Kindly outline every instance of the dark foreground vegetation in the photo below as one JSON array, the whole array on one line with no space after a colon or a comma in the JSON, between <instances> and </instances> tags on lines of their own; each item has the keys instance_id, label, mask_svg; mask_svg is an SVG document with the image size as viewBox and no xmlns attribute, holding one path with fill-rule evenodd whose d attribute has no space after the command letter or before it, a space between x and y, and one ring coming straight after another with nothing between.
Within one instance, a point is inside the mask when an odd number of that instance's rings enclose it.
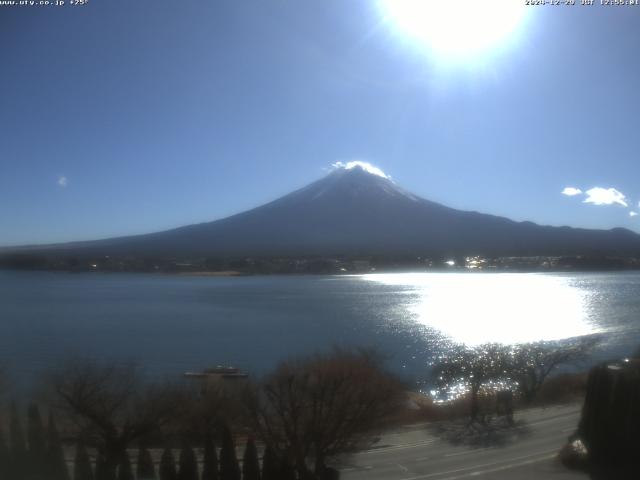
<instances>
[{"instance_id":1,"label":"dark foreground vegetation","mask_svg":"<svg viewBox=\"0 0 640 480\"><path fill-rule=\"evenodd\" d=\"M67 480L121 480L148 479L173 480L270 480L338 478L338 473L328 465L333 457L365 447L379 423L402 407L405 399L405 387L382 368L378 356L370 352L337 350L330 354L285 362L260 383L212 377L185 384L144 381L134 365L75 360L49 376L40 402L29 405L26 411L12 404L2 428L9 434L0 433L0 478L15 480ZM45 421L40 414L45 405L50 413Z\"/></svg>"},{"instance_id":2,"label":"dark foreground vegetation","mask_svg":"<svg viewBox=\"0 0 640 480\"><path fill-rule=\"evenodd\" d=\"M275 371L257 383L239 377L231 380L215 375L180 382L152 381L142 376L135 364L107 363L76 359L46 376L36 402L20 406L12 403L0 420L0 479L15 480L315 480L340 478L334 467L341 457L371 446L382 430L401 423L437 420L454 420L441 433L454 443L482 445L475 440L514 438L528 429L513 418L514 408L562 400L581 401L586 397L581 423L560 456L568 466L589 470L594 478L603 479L614 470L620 479L631 469L637 472L640 419L640 359L594 367L589 374L569 373L551 376L559 367L578 363L587 358L595 339L583 339L567 344L544 342L508 347L491 344L469 349L461 348L433 365L435 397L419 395L385 371L379 355L371 351L335 350L331 353L283 362ZM448 401L437 401L438 391L450 394Z\"/></svg>"},{"instance_id":3,"label":"dark foreground vegetation","mask_svg":"<svg viewBox=\"0 0 640 480\"><path fill-rule=\"evenodd\" d=\"M632 357L621 361L604 363L591 369L587 379L585 399L580 422L575 433L561 452L561 459L568 467L587 471L594 480L634 480L640 478L640 401L640 348Z\"/></svg>"}]
</instances>

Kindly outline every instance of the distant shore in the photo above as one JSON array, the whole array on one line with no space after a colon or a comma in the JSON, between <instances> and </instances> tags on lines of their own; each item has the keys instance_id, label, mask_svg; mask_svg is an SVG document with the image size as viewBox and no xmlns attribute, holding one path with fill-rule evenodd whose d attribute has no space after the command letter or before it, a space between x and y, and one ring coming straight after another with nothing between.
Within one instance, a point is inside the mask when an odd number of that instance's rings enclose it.
<instances>
[{"instance_id":1,"label":"distant shore","mask_svg":"<svg viewBox=\"0 0 640 480\"><path fill-rule=\"evenodd\" d=\"M29 268L19 268L0 265L0 271L10 272L14 271L76 273L130 273L175 276L196 277L240 277L266 275L286 276L291 275L354 275L377 274L408 273L453 273L474 275L485 274L500 274L511 273L515 274L534 273L563 273L567 274L586 273L627 273L640 272L640 267L574 268L526 268L512 267L479 269L457 268L394 268L341 270L337 271L333 270L312 271L306 270L292 270L284 271L264 269L254 270L248 269L244 271L238 270L198 270L194 271L184 270L139 269L116 269L51 267Z\"/></svg>"},{"instance_id":2,"label":"distant shore","mask_svg":"<svg viewBox=\"0 0 640 480\"><path fill-rule=\"evenodd\" d=\"M121 257L99 256L50 256L24 253L0 254L0 268L18 270L49 270L83 272L138 272L175 274L195 276L235 276L265 274L353 274L407 272L519 272L568 272L627 271L640 270L640 257L626 257L594 255L549 256L411 255L380 255L290 256L173 258L125 256Z\"/></svg>"},{"instance_id":3,"label":"distant shore","mask_svg":"<svg viewBox=\"0 0 640 480\"><path fill-rule=\"evenodd\" d=\"M230 270L228 271L205 271L183 272L178 272L172 273L182 276L210 277L216 277L239 276L246 276L249 274L237 271Z\"/></svg>"}]
</instances>

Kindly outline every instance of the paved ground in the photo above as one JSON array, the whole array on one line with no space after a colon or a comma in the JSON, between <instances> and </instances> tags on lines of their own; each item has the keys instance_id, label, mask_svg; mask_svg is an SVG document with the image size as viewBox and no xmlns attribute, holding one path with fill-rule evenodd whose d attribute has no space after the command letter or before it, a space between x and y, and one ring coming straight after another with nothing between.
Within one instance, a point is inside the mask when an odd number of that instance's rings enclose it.
<instances>
[{"instance_id":1,"label":"paved ground","mask_svg":"<svg viewBox=\"0 0 640 480\"><path fill-rule=\"evenodd\" d=\"M465 431L461 425L442 424L441 428L425 425L417 425L400 429L382 436L376 447L345 460L341 468L343 480L451 480L468 478L502 480L588 479L586 475L566 470L556 459L557 452L570 434L574 432L579 418L581 408L576 405L531 410L516 415L517 429L499 429L495 432L460 435ZM461 441L457 445L451 442L456 438Z\"/></svg>"}]
</instances>

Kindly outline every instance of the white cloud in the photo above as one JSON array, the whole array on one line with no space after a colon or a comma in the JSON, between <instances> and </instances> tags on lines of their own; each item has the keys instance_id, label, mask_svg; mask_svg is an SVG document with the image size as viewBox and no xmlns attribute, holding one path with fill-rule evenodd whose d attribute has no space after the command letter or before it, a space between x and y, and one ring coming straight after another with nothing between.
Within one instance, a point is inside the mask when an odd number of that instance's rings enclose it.
<instances>
[{"instance_id":1,"label":"white cloud","mask_svg":"<svg viewBox=\"0 0 640 480\"><path fill-rule=\"evenodd\" d=\"M67 187L68 183L68 180L66 176L62 175L60 175L57 180L57 184L61 187L63 188Z\"/></svg>"},{"instance_id":2,"label":"white cloud","mask_svg":"<svg viewBox=\"0 0 640 480\"><path fill-rule=\"evenodd\" d=\"M601 187L595 187L586 191L587 198L584 201L584 203L590 203L596 205L610 205L617 204L628 208L628 204L626 200L626 196L622 193L614 188L610 188L606 189Z\"/></svg>"},{"instance_id":3,"label":"white cloud","mask_svg":"<svg viewBox=\"0 0 640 480\"><path fill-rule=\"evenodd\" d=\"M630 217L633 217L638 216L638 213L634 211L630 211L629 214Z\"/></svg>"},{"instance_id":4,"label":"white cloud","mask_svg":"<svg viewBox=\"0 0 640 480\"><path fill-rule=\"evenodd\" d=\"M367 172L371 174L379 176L388 179L392 178L386 174L379 168L367 162L361 161L352 161L345 163L339 161L332 164L333 169L341 169L350 170L357 167L361 168Z\"/></svg>"},{"instance_id":5,"label":"white cloud","mask_svg":"<svg viewBox=\"0 0 640 480\"><path fill-rule=\"evenodd\" d=\"M563 195L570 196L575 196L580 194L583 193L581 189L573 187L567 187L561 192Z\"/></svg>"}]
</instances>

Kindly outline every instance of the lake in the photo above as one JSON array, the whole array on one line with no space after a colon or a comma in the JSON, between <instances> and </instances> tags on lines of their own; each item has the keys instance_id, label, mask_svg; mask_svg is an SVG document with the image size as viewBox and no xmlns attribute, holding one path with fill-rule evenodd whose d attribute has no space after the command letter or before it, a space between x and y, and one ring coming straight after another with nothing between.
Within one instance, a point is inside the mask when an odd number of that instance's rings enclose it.
<instances>
[{"instance_id":1,"label":"lake","mask_svg":"<svg viewBox=\"0 0 640 480\"><path fill-rule=\"evenodd\" d=\"M137 361L150 373L172 376L218 364L239 366L253 374L263 374L283 358L316 352L335 345L377 347L387 355L390 368L409 379L420 379L427 373L430 356L447 350L452 341L476 344L491 341L509 343L557 339L600 333L604 339L594 359L626 355L640 346L640 273L521 274L517 273L402 273L349 276L281 276L203 277L174 275L24 272L0 271L0 362L7 364L14 379L26 379L51 369L65 359L75 356Z\"/></svg>"}]
</instances>

